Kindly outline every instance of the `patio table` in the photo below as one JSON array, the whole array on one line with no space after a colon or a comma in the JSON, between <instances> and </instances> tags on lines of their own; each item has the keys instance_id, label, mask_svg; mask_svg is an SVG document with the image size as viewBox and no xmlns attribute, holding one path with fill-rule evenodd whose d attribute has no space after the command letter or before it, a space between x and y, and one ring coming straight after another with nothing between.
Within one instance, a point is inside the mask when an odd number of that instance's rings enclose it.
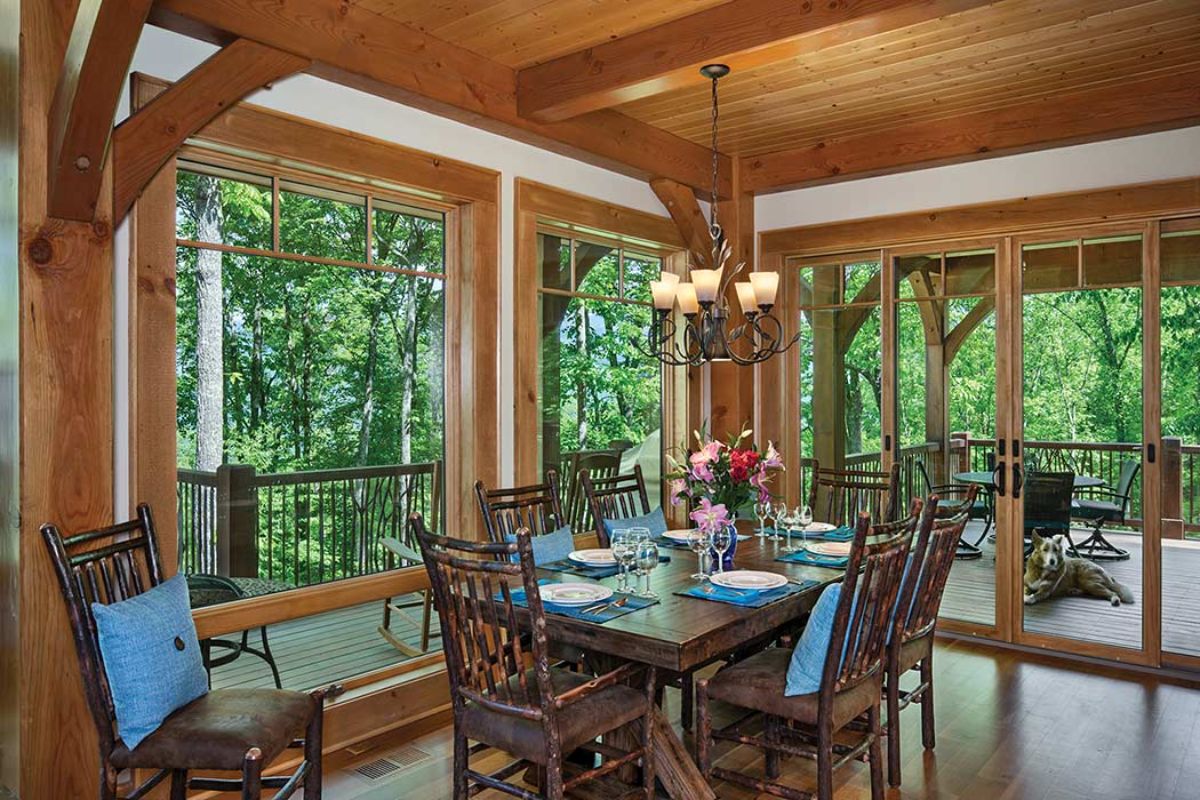
<instances>
[{"instance_id":1,"label":"patio table","mask_svg":"<svg viewBox=\"0 0 1200 800\"><path fill-rule=\"evenodd\" d=\"M777 562L779 544L754 537L738 543L734 568L777 572L797 581L812 581L811 585L758 609L674 594L690 585L696 563L682 554L652 571L651 585L661 602L603 623L590 622L558 614L546 614L547 635L551 641L585 649L595 667L605 670L623 661L631 661L682 674L755 643L769 640L775 633L797 621L812 608L825 586L840 581L843 573L831 569ZM670 796L679 800L713 800L715 796L676 733L660 712L656 715L654 737L656 773ZM539 570L539 578L562 582L579 581L579 577L552 571ZM615 587L615 577L597 582Z\"/></svg>"},{"instance_id":2,"label":"patio table","mask_svg":"<svg viewBox=\"0 0 1200 800\"><path fill-rule=\"evenodd\" d=\"M989 492L996 489L993 472L987 471L966 471L953 474L953 478L962 483L973 483L985 487ZM1074 490L1099 487L1105 485L1105 481L1098 477L1083 475L1074 475Z\"/></svg>"}]
</instances>

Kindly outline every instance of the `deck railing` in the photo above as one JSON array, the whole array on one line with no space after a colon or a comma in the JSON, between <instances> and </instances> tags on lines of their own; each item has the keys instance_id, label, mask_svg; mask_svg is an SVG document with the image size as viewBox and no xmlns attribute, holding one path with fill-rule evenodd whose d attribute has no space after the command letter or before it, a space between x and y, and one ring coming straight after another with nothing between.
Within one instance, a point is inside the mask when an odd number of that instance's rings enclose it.
<instances>
[{"instance_id":1,"label":"deck railing","mask_svg":"<svg viewBox=\"0 0 1200 800\"><path fill-rule=\"evenodd\" d=\"M406 520L411 513L419 512L436 523L440 502L440 462L266 474L260 474L250 465L222 465L215 473L179 469L177 483L180 571L265 578L296 586L316 584L378 572L391 566L381 540L386 537L407 540Z\"/></svg>"}]
</instances>

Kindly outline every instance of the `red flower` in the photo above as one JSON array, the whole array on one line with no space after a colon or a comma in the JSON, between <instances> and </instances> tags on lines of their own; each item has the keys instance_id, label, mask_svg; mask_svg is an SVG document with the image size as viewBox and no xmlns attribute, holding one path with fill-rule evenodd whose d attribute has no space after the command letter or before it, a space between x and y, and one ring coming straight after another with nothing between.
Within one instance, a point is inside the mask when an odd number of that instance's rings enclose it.
<instances>
[{"instance_id":1,"label":"red flower","mask_svg":"<svg viewBox=\"0 0 1200 800\"><path fill-rule=\"evenodd\" d=\"M730 451L730 474L732 479L737 482L747 481L751 472L757 465L761 457L756 451L749 449L739 449Z\"/></svg>"}]
</instances>

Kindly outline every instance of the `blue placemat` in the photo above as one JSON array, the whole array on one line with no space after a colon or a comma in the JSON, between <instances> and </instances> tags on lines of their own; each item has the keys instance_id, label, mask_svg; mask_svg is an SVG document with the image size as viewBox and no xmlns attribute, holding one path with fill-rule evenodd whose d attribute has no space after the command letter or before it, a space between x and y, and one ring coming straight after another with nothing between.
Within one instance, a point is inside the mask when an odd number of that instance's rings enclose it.
<instances>
[{"instance_id":1,"label":"blue placemat","mask_svg":"<svg viewBox=\"0 0 1200 800\"><path fill-rule=\"evenodd\" d=\"M616 592L606 602L610 603L622 600L626 603L619 607L609 606L598 613L584 613L582 608L560 605L543 601L544 610L549 613L601 624L641 609L658 604L660 600L635 597L627 594ZM526 607L525 589L514 589L511 593L514 605ZM547 580L541 580L539 586L551 582ZM496 600L501 599L502 595L496 594Z\"/></svg>"},{"instance_id":2,"label":"blue placemat","mask_svg":"<svg viewBox=\"0 0 1200 800\"><path fill-rule=\"evenodd\" d=\"M811 540L825 541L848 542L854 539L855 532L853 528L848 526L842 526L830 531L824 532L808 532L804 537ZM787 536L788 530L768 526L765 530L768 534L775 533L781 536ZM800 532L794 532L791 538L796 539L802 538Z\"/></svg>"},{"instance_id":3,"label":"blue placemat","mask_svg":"<svg viewBox=\"0 0 1200 800\"><path fill-rule=\"evenodd\" d=\"M817 580L805 580L799 584L790 582L785 586L770 590L754 592L747 592L720 587L710 583L698 584L676 593L676 595L725 603L748 608L759 608L819 585Z\"/></svg>"},{"instance_id":4,"label":"blue placemat","mask_svg":"<svg viewBox=\"0 0 1200 800\"><path fill-rule=\"evenodd\" d=\"M567 559L560 560L537 565L538 569L572 574L598 580L619 575L619 567L615 566L603 567L594 567L577 564ZM660 555L659 564L670 562L670 556Z\"/></svg>"},{"instance_id":5,"label":"blue placemat","mask_svg":"<svg viewBox=\"0 0 1200 800\"><path fill-rule=\"evenodd\" d=\"M849 561L849 557L833 557L816 554L806 551L801 551L782 555L774 560L783 562L834 569L845 569Z\"/></svg>"}]
</instances>

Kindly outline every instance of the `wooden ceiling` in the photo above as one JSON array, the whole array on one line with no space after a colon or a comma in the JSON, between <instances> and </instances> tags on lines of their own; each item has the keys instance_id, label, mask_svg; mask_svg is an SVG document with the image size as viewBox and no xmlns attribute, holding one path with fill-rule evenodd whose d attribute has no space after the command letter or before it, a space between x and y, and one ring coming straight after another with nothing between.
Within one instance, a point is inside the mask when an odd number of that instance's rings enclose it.
<instances>
[{"instance_id":1,"label":"wooden ceiling","mask_svg":"<svg viewBox=\"0 0 1200 800\"><path fill-rule=\"evenodd\" d=\"M703 192L708 176L709 85L697 72L702 63L722 61L735 69L721 84L721 196L732 190L732 161L740 161L739 189L760 192L1059 145L1200 124L1200 1L1192 0L623 0L156 0L154 23L224 43L241 36L313 60L310 72L647 178L667 178Z\"/></svg>"}]
</instances>

